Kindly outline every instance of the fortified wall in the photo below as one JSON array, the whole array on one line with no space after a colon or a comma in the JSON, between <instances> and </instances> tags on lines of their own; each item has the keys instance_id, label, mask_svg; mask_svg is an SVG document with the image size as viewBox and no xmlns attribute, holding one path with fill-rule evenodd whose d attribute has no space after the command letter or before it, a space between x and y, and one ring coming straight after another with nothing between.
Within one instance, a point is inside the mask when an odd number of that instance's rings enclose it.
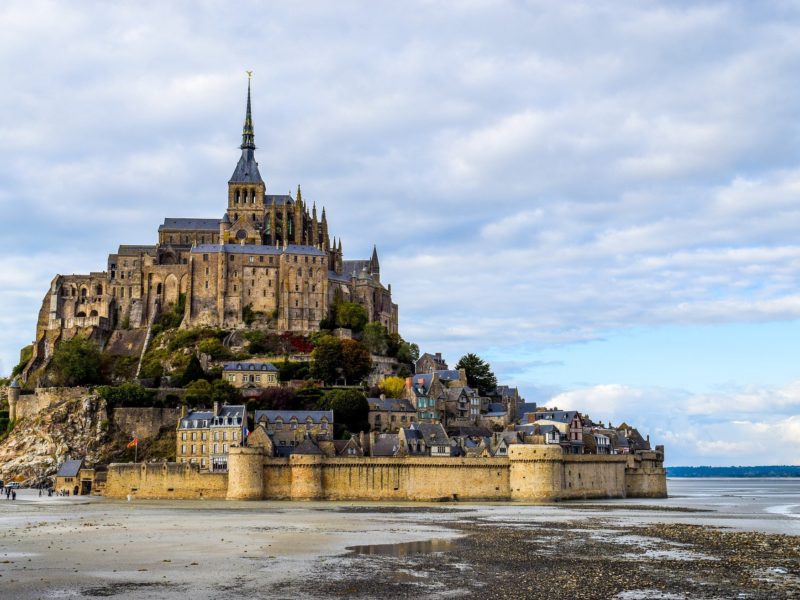
<instances>
[{"instance_id":1,"label":"fortified wall","mask_svg":"<svg viewBox=\"0 0 800 600\"><path fill-rule=\"evenodd\" d=\"M446 500L489 501L555 501L568 499L642 497L667 497L666 476L661 456L653 451L626 456L592 455L564 455L558 447L519 444L509 447L509 458L442 458L420 457L386 458L330 458L318 455L293 455L287 458L265 457L260 448L230 448L227 473L202 473L196 465L168 463L135 465L115 464L110 466L105 495L122 499L130 494L140 498L210 498L240 500L366 500L423 501Z\"/></svg>"}]
</instances>

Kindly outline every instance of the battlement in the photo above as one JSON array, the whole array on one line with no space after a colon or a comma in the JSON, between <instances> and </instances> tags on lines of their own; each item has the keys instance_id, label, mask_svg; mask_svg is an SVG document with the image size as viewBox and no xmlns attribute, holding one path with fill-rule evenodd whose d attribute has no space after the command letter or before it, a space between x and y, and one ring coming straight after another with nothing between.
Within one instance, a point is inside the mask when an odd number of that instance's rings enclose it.
<instances>
[{"instance_id":1,"label":"battlement","mask_svg":"<svg viewBox=\"0 0 800 600\"><path fill-rule=\"evenodd\" d=\"M202 472L197 465L169 463L138 465L110 465L105 495L123 498L130 494L140 498L226 498L232 500L288 499L295 500L360 500L429 501L433 500L508 501L536 502L583 498L666 497L666 474L661 463L653 457L613 455L564 455L557 446L511 445L508 458L436 458L432 457L350 458L296 454L286 458L266 457L260 448L231 448L228 459L229 473Z\"/></svg>"}]
</instances>

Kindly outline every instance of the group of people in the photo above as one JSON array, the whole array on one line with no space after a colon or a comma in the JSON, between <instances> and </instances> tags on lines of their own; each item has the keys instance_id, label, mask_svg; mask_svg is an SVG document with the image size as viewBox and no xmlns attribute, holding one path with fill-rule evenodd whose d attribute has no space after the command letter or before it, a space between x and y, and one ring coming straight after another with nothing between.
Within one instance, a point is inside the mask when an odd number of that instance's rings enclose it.
<instances>
[{"instance_id":1,"label":"group of people","mask_svg":"<svg viewBox=\"0 0 800 600\"><path fill-rule=\"evenodd\" d=\"M16 490L10 487L6 487L5 490L6 499L8 500L12 500L12 501L16 500Z\"/></svg>"}]
</instances>

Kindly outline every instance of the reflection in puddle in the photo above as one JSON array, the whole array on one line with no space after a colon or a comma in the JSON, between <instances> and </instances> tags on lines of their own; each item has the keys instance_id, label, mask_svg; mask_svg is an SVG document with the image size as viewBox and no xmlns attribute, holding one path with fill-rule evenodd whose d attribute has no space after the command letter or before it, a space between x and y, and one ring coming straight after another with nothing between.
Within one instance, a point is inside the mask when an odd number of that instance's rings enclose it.
<instances>
[{"instance_id":1,"label":"reflection in puddle","mask_svg":"<svg viewBox=\"0 0 800 600\"><path fill-rule=\"evenodd\" d=\"M391 544L361 545L357 546L350 546L345 549L357 554L402 557L440 552L446 552L452 549L454 545L453 540L445 539L432 539L434 540L417 541Z\"/></svg>"}]
</instances>

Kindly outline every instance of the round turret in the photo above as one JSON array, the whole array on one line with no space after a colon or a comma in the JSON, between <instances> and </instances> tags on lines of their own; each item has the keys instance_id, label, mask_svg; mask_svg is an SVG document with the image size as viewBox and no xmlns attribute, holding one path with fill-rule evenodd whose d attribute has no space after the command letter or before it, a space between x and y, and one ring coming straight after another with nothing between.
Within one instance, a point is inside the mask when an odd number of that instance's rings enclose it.
<instances>
[{"instance_id":1,"label":"round turret","mask_svg":"<svg viewBox=\"0 0 800 600\"><path fill-rule=\"evenodd\" d=\"M264 497L263 462L263 450L259 448L239 447L231 447L228 453L228 483L227 500L259 500Z\"/></svg>"},{"instance_id":2,"label":"round turret","mask_svg":"<svg viewBox=\"0 0 800 600\"><path fill-rule=\"evenodd\" d=\"M20 387L16 377L14 378L11 383L8 389L8 395L7 395L9 407L9 418L12 422L16 421L17 415L17 406L20 394Z\"/></svg>"}]
</instances>

